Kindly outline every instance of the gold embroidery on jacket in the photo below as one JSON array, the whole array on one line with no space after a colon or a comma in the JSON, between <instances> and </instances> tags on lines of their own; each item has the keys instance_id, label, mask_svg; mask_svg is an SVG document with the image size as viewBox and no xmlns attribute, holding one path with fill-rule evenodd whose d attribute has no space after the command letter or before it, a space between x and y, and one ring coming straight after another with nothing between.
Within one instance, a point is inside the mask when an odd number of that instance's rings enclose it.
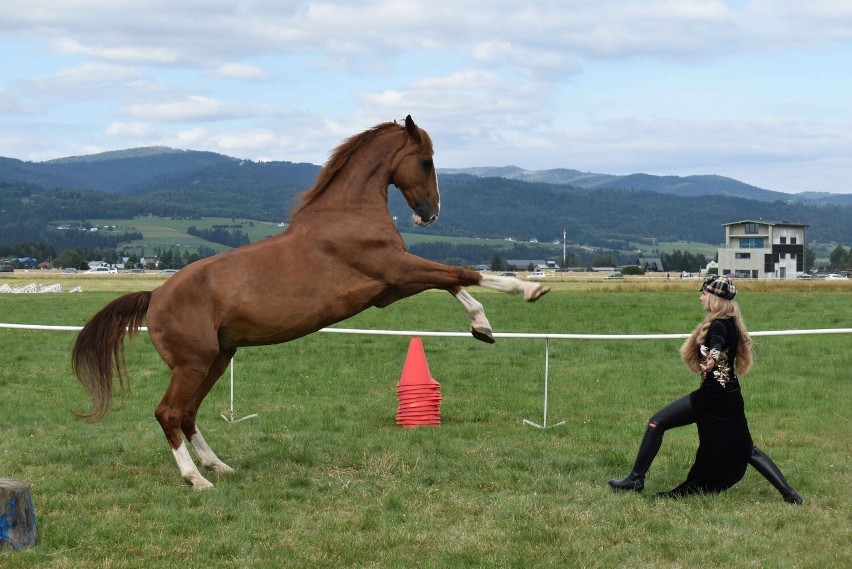
<instances>
[{"instance_id":1,"label":"gold embroidery on jacket","mask_svg":"<svg viewBox=\"0 0 852 569\"><path fill-rule=\"evenodd\" d=\"M726 387L727 383L731 381L731 367L729 364L727 352L718 352L718 356L716 359L716 366L711 370L701 374L701 383L703 384L712 374L712 378L720 384L722 388Z\"/></svg>"}]
</instances>

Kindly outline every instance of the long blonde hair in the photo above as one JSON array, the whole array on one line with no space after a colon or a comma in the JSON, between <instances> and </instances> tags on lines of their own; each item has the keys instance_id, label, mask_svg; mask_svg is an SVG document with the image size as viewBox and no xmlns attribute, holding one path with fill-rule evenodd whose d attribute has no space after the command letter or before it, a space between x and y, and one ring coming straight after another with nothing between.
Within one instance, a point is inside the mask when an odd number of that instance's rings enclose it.
<instances>
[{"instance_id":1,"label":"long blonde hair","mask_svg":"<svg viewBox=\"0 0 852 569\"><path fill-rule=\"evenodd\" d=\"M745 375L751 367L754 353L753 345L738 305L735 301L725 299L709 293L709 311L704 320L695 328L690 336L680 348L680 356L689 369L694 372L700 372L699 346L704 344L709 327L714 320L732 318L737 328L739 336L739 342L736 357L736 374Z\"/></svg>"}]
</instances>

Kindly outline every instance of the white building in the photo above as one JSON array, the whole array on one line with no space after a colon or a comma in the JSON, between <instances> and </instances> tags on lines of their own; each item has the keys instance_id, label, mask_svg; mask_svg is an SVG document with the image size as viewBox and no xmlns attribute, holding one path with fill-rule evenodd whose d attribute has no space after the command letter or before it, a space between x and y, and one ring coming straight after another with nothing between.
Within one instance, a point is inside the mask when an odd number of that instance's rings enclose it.
<instances>
[{"instance_id":1,"label":"white building","mask_svg":"<svg viewBox=\"0 0 852 569\"><path fill-rule=\"evenodd\" d=\"M719 274L732 274L737 277L745 278L792 279L804 272L805 260L805 230L808 225L785 222L774 222L745 220L725 224L725 242L718 252Z\"/></svg>"}]
</instances>

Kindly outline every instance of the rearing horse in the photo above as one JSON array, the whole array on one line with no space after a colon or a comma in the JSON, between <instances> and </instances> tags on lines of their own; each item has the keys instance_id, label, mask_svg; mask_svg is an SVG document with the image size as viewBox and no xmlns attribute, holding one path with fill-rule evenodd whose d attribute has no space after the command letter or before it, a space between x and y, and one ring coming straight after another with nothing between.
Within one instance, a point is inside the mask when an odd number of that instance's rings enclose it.
<instances>
[{"instance_id":1,"label":"rearing horse","mask_svg":"<svg viewBox=\"0 0 852 569\"><path fill-rule=\"evenodd\" d=\"M210 448L195 424L199 406L228 365L238 347L282 343L310 334L373 306L382 307L428 289L445 289L459 301L470 319L472 335L481 341L494 342L492 331L481 305L461 287L477 284L509 293L522 293L529 302L548 292L548 287L510 277L499 277L429 261L409 253L387 209L388 185L397 186L412 209L414 222L423 227L437 220L441 208L431 138L407 116L403 127L395 122L383 123L351 138L337 148L293 214L289 226L276 236L190 264L155 290L130 293L110 302L89 320L76 339L71 356L73 371L92 398L92 409L83 417L99 422L112 407L114 380L118 381L123 396L125 387L124 338L135 336L144 320L155 348L171 370L170 383L155 413L171 448L183 479L197 490L213 487L199 472L182 438L190 443L202 465L218 474L234 472Z\"/></svg>"}]
</instances>

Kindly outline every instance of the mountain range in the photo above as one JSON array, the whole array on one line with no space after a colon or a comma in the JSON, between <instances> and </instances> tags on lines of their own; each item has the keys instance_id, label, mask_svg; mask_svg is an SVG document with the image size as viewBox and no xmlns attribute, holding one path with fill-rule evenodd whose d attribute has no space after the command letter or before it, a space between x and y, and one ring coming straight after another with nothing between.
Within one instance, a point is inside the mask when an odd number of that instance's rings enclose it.
<instances>
[{"instance_id":1,"label":"mountain range","mask_svg":"<svg viewBox=\"0 0 852 569\"><path fill-rule=\"evenodd\" d=\"M786 201L813 204L852 204L852 195L815 192L805 192L793 194L764 189L744 183L734 179L717 175L661 176L638 173L627 175L611 175L585 172L569 169L527 170L514 166L503 167L481 167L438 170L445 175L465 174L486 178L496 177L534 183L544 183L571 186L590 189L612 189L645 190L685 197L689 196L720 195L766 201Z\"/></svg>"},{"instance_id":2,"label":"mountain range","mask_svg":"<svg viewBox=\"0 0 852 569\"><path fill-rule=\"evenodd\" d=\"M306 188L311 185L321 166L306 163L276 162L254 162L205 151L178 150L166 147L144 147L89 155L67 157L41 162L26 162L12 158L0 157L0 181L28 183L47 188L59 187L100 190L121 193L142 194L156 191L156 183L193 172L222 172L229 169L240 170L262 169L280 174L282 180ZM852 205L852 194L835 194L820 192L785 193L756 187L731 178L715 175L661 176L638 173L627 175L614 175L585 172L564 168L541 170L527 170L514 166L478 167L437 170L443 176L468 175L480 178L501 178L523 182L561 185L590 189L644 190L684 197L707 195L721 195L765 201L778 201L825 205Z\"/></svg>"},{"instance_id":3,"label":"mountain range","mask_svg":"<svg viewBox=\"0 0 852 569\"><path fill-rule=\"evenodd\" d=\"M510 166L493 168L438 169L443 204L440 222L417 232L438 235L511 238L549 242L560 239L566 226L574 242L615 249L629 247L628 242L683 241L717 244L724 240L723 224L750 218L808 224L808 241L852 243L852 194L783 193L755 187L723 176L655 176L644 174L619 176L560 169L532 171ZM286 162L252 162L215 153L159 147L149 147L35 162L0 157L0 243L42 239L32 228L52 221L132 217L136 215L237 217L269 221L286 221L298 195L311 186L321 167L315 164ZM398 192L389 192L389 209L399 220L408 220L411 214Z\"/></svg>"}]
</instances>

